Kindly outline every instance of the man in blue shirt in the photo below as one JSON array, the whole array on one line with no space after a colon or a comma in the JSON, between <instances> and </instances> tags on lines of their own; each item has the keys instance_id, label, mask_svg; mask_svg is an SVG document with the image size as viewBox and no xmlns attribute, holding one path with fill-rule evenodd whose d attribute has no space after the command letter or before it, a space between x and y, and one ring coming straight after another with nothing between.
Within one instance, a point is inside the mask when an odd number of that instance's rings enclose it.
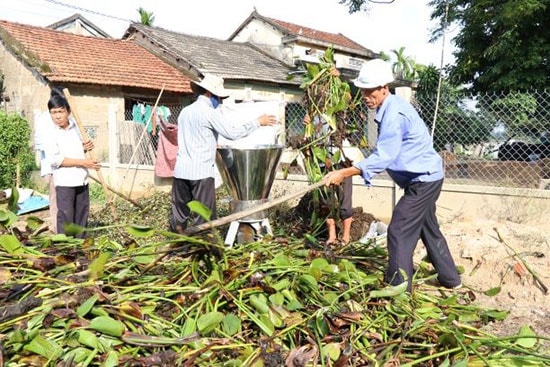
<instances>
[{"instance_id":1,"label":"man in blue shirt","mask_svg":"<svg viewBox=\"0 0 550 367\"><path fill-rule=\"evenodd\" d=\"M444 236L440 230L436 215L436 203L442 187L444 175L442 159L433 147L433 143L426 125L412 105L401 98L390 93L388 84L394 81L391 65L376 58L365 63L361 69L358 78L353 81L355 86L361 89L363 99L367 107L376 111L375 121L379 126L379 134L375 149L368 157L350 167L330 172L325 176L326 184L340 184L344 178L360 174L368 187L373 177L385 170L390 176L404 191L404 195L398 202L393 211L387 234L389 262L385 278L388 283L396 285L408 280L408 290L411 291L414 270L413 261L413 253L420 238L426 247L429 258L438 274L438 280L441 285L448 288L457 288L461 286L461 280ZM405 273L406 279L402 276L401 270Z\"/></svg>"}]
</instances>

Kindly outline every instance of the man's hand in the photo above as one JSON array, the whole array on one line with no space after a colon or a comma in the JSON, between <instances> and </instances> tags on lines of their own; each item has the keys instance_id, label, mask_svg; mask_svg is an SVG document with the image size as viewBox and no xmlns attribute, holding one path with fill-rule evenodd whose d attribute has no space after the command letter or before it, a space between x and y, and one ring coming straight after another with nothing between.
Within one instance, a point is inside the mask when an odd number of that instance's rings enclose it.
<instances>
[{"instance_id":1,"label":"man's hand","mask_svg":"<svg viewBox=\"0 0 550 367\"><path fill-rule=\"evenodd\" d=\"M326 174L323 179L325 183L325 186L336 185L340 185L346 177L350 177L352 176L361 174L361 170L353 166L350 167L342 168L341 169L332 171Z\"/></svg>"},{"instance_id":2,"label":"man's hand","mask_svg":"<svg viewBox=\"0 0 550 367\"><path fill-rule=\"evenodd\" d=\"M325 182L325 186L336 185L340 185L343 181L345 177L342 171L342 169L338 170L335 170L330 172L325 175L323 179Z\"/></svg>"},{"instance_id":3,"label":"man's hand","mask_svg":"<svg viewBox=\"0 0 550 367\"><path fill-rule=\"evenodd\" d=\"M90 151L94 149L94 145L93 141L89 140L85 142L83 142L83 148L85 152L86 152Z\"/></svg>"},{"instance_id":4,"label":"man's hand","mask_svg":"<svg viewBox=\"0 0 550 367\"><path fill-rule=\"evenodd\" d=\"M261 126L271 126L276 124L277 123L277 119L275 115L270 115L264 114L259 117L259 121Z\"/></svg>"},{"instance_id":5,"label":"man's hand","mask_svg":"<svg viewBox=\"0 0 550 367\"><path fill-rule=\"evenodd\" d=\"M98 170L102 167L101 166L100 162L94 159L83 159L81 165L82 167L92 169Z\"/></svg>"}]
</instances>

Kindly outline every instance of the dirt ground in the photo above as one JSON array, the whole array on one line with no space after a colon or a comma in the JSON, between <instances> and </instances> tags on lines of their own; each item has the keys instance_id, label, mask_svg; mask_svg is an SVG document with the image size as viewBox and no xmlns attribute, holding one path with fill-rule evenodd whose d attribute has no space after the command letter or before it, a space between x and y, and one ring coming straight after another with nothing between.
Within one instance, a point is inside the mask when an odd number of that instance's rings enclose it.
<instances>
[{"instance_id":1,"label":"dirt ground","mask_svg":"<svg viewBox=\"0 0 550 367\"><path fill-rule=\"evenodd\" d=\"M537 334L550 337L550 223L544 218L528 223L516 223L509 221L493 219L476 219L456 218L452 221L440 223L456 262L465 269L462 278L465 288L474 291L477 298L476 302L494 308L511 312L505 321L488 327L490 331L498 335L514 335L522 325L530 325ZM481 292L494 287L501 287L501 291L496 296L488 297ZM425 252L422 246L418 246L417 253L421 257Z\"/></svg>"},{"instance_id":2,"label":"dirt ground","mask_svg":"<svg viewBox=\"0 0 550 367\"><path fill-rule=\"evenodd\" d=\"M539 335L550 337L550 226L545 217L530 223L516 223L504 220L455 218L451 221L439 223L447 240L457 266L463 268L462 279L464 292L473 291L476 303L492 308L509 311L509 315L503 322L487 325L487 331L500 336L516 334L522 325L529 325ZM352 229L352 237L356 240L362 235L374 217L356 207ZM420 241L415 252L415 262L419 261L426 256L426 250ZM501 287L500 292L494 296L487 296L483 292L496 287Z\"/></svg>"}]
</instances>

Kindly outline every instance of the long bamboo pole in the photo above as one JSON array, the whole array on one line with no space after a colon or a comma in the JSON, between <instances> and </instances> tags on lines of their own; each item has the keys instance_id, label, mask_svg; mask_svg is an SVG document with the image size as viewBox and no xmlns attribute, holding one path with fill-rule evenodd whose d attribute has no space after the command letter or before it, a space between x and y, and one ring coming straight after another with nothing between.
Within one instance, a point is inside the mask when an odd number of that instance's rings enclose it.
<instances>
[{"instance_id":1,"label":"long bamboo pole","mask_svg":"<svg viewBox=\"0 0 550 367\"><path fill-rule=\"evenodd\" d=\"M199 232L217 227L240 219L283 203L294 198L300 197L311 191L324 185L326 181L322 180L296 191L278 198L269 201L252 208L237 212L224 217L195 226L187 228L184 232L184 234L189 235L195 234Z\"/></svg>"},{"instance_id":2,"label":"long bamboo pole","mask_svg":"<svg viewBox=\"0 0 550 367\"><path fill-rule=\"evenodd\" d=\"M129 202L134 205L140 209L143 209L143 206L136 201L121 192L116 190L107 184L105 184L108 190ZM91 174L89 174L89 178L90 178L98 183L102 183L99 179L95 177Z\"/></svg>"},{"instance_id":3,"label":"long bamboo pole","mask_svg":"<svg viewBox=\"0 0 550 367\"><path fill-rule=\"evenodd\" d=\"M326 184L324 179L294 192L264 203L254 208L248 209L231 214L222 218L211 221L195 226L187 228L183 234L186 235L191 235L229 223L245 217L281 204L289 200L302 196L311 191ZM154 267L167 256L171 253L167 252L164 254L159 256L142 270L141 275L145 274ZM171 251L175 251L174 247Z\"/></svg>"}]
</instances>

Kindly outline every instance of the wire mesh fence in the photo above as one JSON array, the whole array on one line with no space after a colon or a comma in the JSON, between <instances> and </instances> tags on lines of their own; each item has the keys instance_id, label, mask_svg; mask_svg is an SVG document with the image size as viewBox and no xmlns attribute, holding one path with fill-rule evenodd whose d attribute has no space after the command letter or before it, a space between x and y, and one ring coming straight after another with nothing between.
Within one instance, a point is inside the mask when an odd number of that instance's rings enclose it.
<instances>
[{"instance_id":1,"label":"wire mesh fence","mask_svg":"<svg viewBox=\"0 0 550 367\"><path fill-rule=\"evenodd\" d=\"M550 93L546 91L532 91L527 93L469 95L452 92L443 92L438 102L435 95L416 95L412 102L424 120L433 137L435 149L443 156L446 173L446 183L471 185L541 189L550 189ZM132 119L132 111L127 111L127 120L119 124L119 162L137 165L154 165L160 130L154 116L145 122ZM373 120L374 112L359 108L351 114L349 127L352 131L349 140L351 145L358 148L367 157L375 146L377 130ZM287 141L303 134L305 109L300 103L287 103L285 117ZM175 124L182 106L169 106L170 113L168 121Z\"/></svg>"}]
</instances>

